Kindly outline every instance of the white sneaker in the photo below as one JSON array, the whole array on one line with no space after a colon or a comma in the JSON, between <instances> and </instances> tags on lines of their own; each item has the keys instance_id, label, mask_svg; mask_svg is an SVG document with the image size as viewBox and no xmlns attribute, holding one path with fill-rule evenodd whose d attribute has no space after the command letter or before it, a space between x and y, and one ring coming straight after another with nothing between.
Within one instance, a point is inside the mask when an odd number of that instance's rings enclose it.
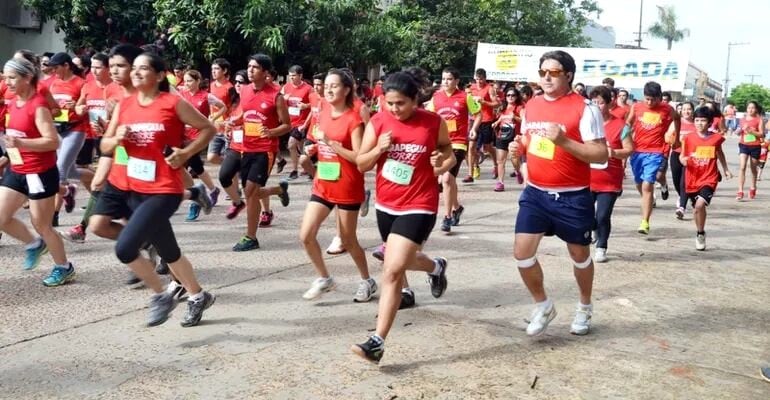
<instances>
[{"instance_id":1,"label":"white sneaker","mask_svg":"<svg viewBox=\"0 0 770 400\"><path fill-rule=\"evenodd\" d=\"M576 311L576 313L570 328L570 333L576 335L586 335L590 330L591 321L592 313L592 304L587 307L578 305Z\"/></svg>"},{"instance_id":2,"label":"white sneaker","mask_svg":"<svg viewBox=\"0 0 770 400\"><path fill-rule=\"evenodd\" d=\"M705 250L706 248L706 239L705 234L697 234L696 236L696 240L695 249L701 251Z\"/></svg>"},{"instance_id":3,"label":"white sneaker","mask_svg":"<svg viewBox=\"0 0 770 400\"><path fill-rule=\"evenodd\" d=\"M371 278L366 280L362 280L359 285L358 289L354 296L353 301L356 302L366 302L370 301L373 297L377 290L377 285L374 279Z\"/></svg>"},{"instance_id":4,"label":"white sneaker","mask_svg":"<svg viewBox=\"0 0 770 400\"><path fill-rule=\"evenodd\" d=\"M309 289L304 293L302 297L307 300L313 300L319 298L323 293L328 292L332 290L336 287L336 284L332 277L327 278L318 278L314 281Z\"/></svg>"},{"instance_id":5,"label":"white sneaker","mask_svg":"<svg viewBox=\"0 0 770 400\"><path fill-rule=\"evenodd\" d=\"M341 239L337 236L335 236L330 244L326 250L326 253L332 255L336 255L341 254L346 252L346 250L342 245Z\"/></svg>"},{"instance_id":6,"label":"white sneaker","mask_svg":"<svg viewBox=\"0 0 770 400\"><path fill-rule=\"evenodd\" d=\"M602 248L596 248L595 252L594 261L598 263L603 263L607 262L606 249Z\"/></svg>"},{"instance_id":7,"label":"white sneaker","mask_svg":"<svg viewBox=\"0 0 770 400\"><path fill-rule=\"evenodd\" d=\"M676 218L679 220L683 220L685 213L685 209L682 207L678 207L676 211L675 212Z\"/></svg>"},{"instance_id":8,"label":"white sneaker","mask_svg":"<svg viewBox=\"0 0 770 400\"><path fill-rule=\"evenodd\" d=\"M553 304L552 303L548 309L543 309L537 305L532 313L529 323L526 330L527 335L532 336L538 336L544 333L548 325L555 317L557 313Z\"/></svg>"}]
</instances>

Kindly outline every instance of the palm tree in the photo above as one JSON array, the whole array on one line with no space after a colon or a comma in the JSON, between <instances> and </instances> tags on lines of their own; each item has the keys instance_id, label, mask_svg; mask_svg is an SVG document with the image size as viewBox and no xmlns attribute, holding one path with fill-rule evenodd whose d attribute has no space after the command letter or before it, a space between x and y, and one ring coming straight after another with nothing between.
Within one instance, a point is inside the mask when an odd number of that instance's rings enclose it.
<instances>
[{"instance_id":1,"label":"palm tree","mask_svg":"<svg viewBox=\"0 0 770 400\"><path fill-rule=\"evenodd\" d=\"M673 43L680 41L685 37L689 36L691 30L687 29L677 29L677 20L675 11L673 6L658 6L658 20L656 23L649 27L648 31L651 36L666 40L668 46L668 50L671 50Z\"/></svg>"}]
</instances>

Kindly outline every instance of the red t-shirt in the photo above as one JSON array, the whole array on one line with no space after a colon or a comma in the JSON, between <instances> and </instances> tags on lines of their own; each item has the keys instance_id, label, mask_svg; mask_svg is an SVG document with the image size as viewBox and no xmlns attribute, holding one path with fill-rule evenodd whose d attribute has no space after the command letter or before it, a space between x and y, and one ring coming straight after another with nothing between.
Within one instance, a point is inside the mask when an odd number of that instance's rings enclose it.
<instances>
[{"instance_id":1,"label":"red t-shirt","mask_svg":"<svg viewBox=\"0 0 770 400\"><path fill-rule=\"evenodd\" d=\"M630 106L625 105L621 106L616 105L610 110L610 114L614 117L625 121L629 111L630 111Z\"/></svg>"},{"instance_id":2,"label":"red t-shirt","mask_svg":"<svg viewBox=\"0 0 770 400\"><path fill-rule=\"evenodd\" d=\"M10 102L15 96L7 87L4 80L0 80L0 102L3 104L0 104L0 132L3 132L5 128L5 120L7 113L7 106Z\"/></svg>"},{"instance_id":3,"label":"red t-shirt","mask_svg":"<svg viewBox=\"0 0 770 400\"><path fill-rule=\"evenodd\" d=\"M91 123L96 123L100 117L103 121L107 120L105 91L109 84L106 86L100 86L99 81L93 81L91 82L87 82L83 87L82 94L85 98L85 102L88 116L88 124L86 124L86 137L92 139L98 137L91 127Z\"/></svg>"},{"instance_id":4,"label":"red t-shirt","mask_svg":"<svg viewBox=\"0 0 770 400\"><path fill-rule=\"evenodd\" d=\"M440 90L434 93L432 101L435 112L445 120L448 130L450 139L454 148L467 150L469 125L469 121L468 117L469 113L467 102L467 96L464 91L456 90L451 96L446 94L445 90Z\"/></svg>"},{"instance_id":5,"label":"red t-shirt","mask_svg":"<svg viewBox=\"0 0 770 400\"><path fill-rule=\"evenodd\" d=\"M42 137L35 123L35 115L38 108L48 108L46 99L38 93L34 95L29 99L20 108L15 101L11 100L7 105L7 116L5 119L5 134L13 137L34 139ZM10 160L11 168L14 172L21 174L35 174L47 171L56 166L56 151L39 152L27 150L23 148L6 148Z\"/></svg>"},{"instance_id":6,"label":"red t-shirt","mask_svg":"<svg viewBox=\"0 0 770 400\"><path fill-rule=\"evenodd\" d=\"M633 128L634 132L634 144L636 152L649 153L656 153L663 154L665 149L665 134L673 120L671 116L671 108L668 104L662 103L654 107L649 107L643 103L636 103L633 108L635 115L635 120Z\"/></svg>"},{"instance_id":7,"label":"red t-shirt","mask_svg":"<svg viewBox=\"0 0 770 400\"><path fill-rule=\"evenodd\" d=\"M209 90L211 94L212 94L225 104L228 109L217 121L223 121L231 116L231 111L232 104L231 99L229 94L231 89L233 89L233 85L229 81L225 81L225 83L221 84L214 80L210 85ZM215 107L211 107L211 114L214 114L218 112L220 108ZM218 133L222 134L223 128L218 128Z\"/></svg>"},{"instance_id":8,"label":"red t-shirt","mask_svg":"<svg viewBox=\"0 0 770 400\"><path fill-rule=\"evenodd\" d=\"M48 89L55 80L58 79L56 75L52 73L48 78L42 79L39 81L39 85L40 85Z\"/></svg>"},{"instance_id":9,"label":"red t-shirt","mask_svg":"<svg viewBox=\"0 0 770 400\"><path fill-rule=\"evenodd\" d=\"M388 152L382 154L377 163L376 188L377 195L376 204L377 209L394 215L415 213L436 214L438 210L438 187L430 159L432 153L436 148L441 121L441 117L434 113L418 108L413 115L405 121L399 121L391 112L381 112L372 117L370 121L377 137L386 132L392 133L392 143Z\"/></svg>"},{"instance_id":10,"label":"red t-shirt","mask_svg":"<svg viewBox=\"0 0 770 400\"><path fill-rule=\"evenodd\" d=\"M740 126L741 130L740 135L740 139L739 143L752 147L756 147L761 146L761 141L756 135L760 130L760 124L762 123L762 119L758 117L750 118L746 117L740 120Z\"/></svg>"},{"instance_id":11,"label":"red t-shirt","mask_svg":"<svg viewBox=\"0 0 770 400\"><path fill-rule=\"evenodd\" d=\"M306 120L310 110L309 108L302 109L298 108L300 103L309 104L310 100L310 94L314 92L313 87L305 82L303 80L300 85L296 86L292 83L288 83L283 86L283 93L289 110L289 114L292 128L296 128L302 126Z\"/></svg>"},{"instance_id":12,"label":"red t-shirt","mask_svg":"<svg viewBox=\"0 0 770 400\"><path fill-rule=\"evenodd\" d=\"M351 162L335 153L333 149L322 141L317 143L318 168L313 181L312 193L332 203L341 204L361 204L364 200L364 176L358 169L356 163ZM332 115L331 107L325 107L321 112L319 117L318 130L324 133L327 141L338 141L348 150L352 150L352 132L363 125L360 115L352 109L348 109L344 114L335 118Z\"/></svg>"},{"instance_id":13,"label":"red t-shirt","mask_svg":"<svg viewBox=\"0 0 770 400\"><path fill-rule=\"evenodd\" d=\"M197 110L207 118L210 114L210 108L208 100L208 92L200 90L193 94L187 90L184 90L179 92L182 98L188 102ZM189 141L195 140L199 134L198 130L188 126L185 126L185 139Z\"/></svg>"},{"instance_id":14,"label":"red t-shirt","mask_svg":"<svg viewBox=\"0 0 770 400\"><path fill-rule=\"evenodd\" d=\"M489 84L485 84L483 87L479 87L477 83L473 83L471 90L474 97L480 97L484 101L491 101L490 91L494 90ZM481 111L482 123L490 122L494 121L495 117L494 110L490 105L482 104Z\"/></svg>"},{"instance_id":15,"label":"red t-shirt","mask_svg":"<svg viewBox=\"0 0 770 400\"><path fill-rule=\"evenodd\" d=\"M113 164L127 165L125 169L110 168L109 182L118 189L147 194L182 194L184 190L181 169L174 169L165 162L164 150L168 147L182 147L184 132L184 125L177 115L176 110L180 97L163 92L147 106L140 105L137 96L133 95L121 101L118 125L126 125L130 130L121 144L125 150L127 160L116 151ZM119 173L126 176L119 177ZM121 187L125 182L126 186Z\"/></svg>"},{"instance_id":16,"label":"red t-shirt","mask_svg":"<svg viewBox=\"0 0 770 400\"><path fill-rule=\"evenodd\" d=\"M618 192L622 191L623 174L624 174L622 160L614 158L608 158L606 169L591 169L591 191L596 192ZM611 116L610 119L604 122L605 136L609 148L616 149L623 149L621 135L625 124L625 120Z\"/></svg>"},{"instance_id":17,"label":"red t-shirt","mask_svg":"<svg viewBox=\"0 0 770 400\"><path fill-rule=\"evenodd\" d=\"M311 141L316 141L313 134L314 130L318 123L318 119L323 105L325 102L324 96L318 95L315 91L310 94L309 98L311 118L311 120L307 130L307 139Z\"/></svg>"},{"instance_id":18,"label":"red t-shirt","mask_svg":"<svg viewBox=\"0 0 770 400\"><path fill-rule=\"evenodd\" d=\"M701 188L708 187L715 190L718 184L719 174L717 166L717 154L721 150L721 146L725 139L722 135L715 133L709 133L706 137L702 137L697 132L689 135L684 139L683 146L683 152L688 158L685 170L685 189L686 193L697 193Z\"/></svg>"},{"instance_id":19,"label":"red t-shirt","mask_svg":"<svg viewBox=\"0 0 770 400\"><path fill-rule=\"evenodd\" d=\"M65 81L58 78L54 79L50 84L49 89L55 101L56 101L61 108L65 102L70 101L77 102L85 83L83 79L77 76L73 76L70 80ZM74 106L68 110L63 109L58 117L54 118L54 121L68 123L72 124L74 130L83 130L82 122L84 120L76 114Z\"/></svg>"},{"instance_id":20,"label":"red t-shirt","mask_svg":"<svg viewBox=\"0 0 770 400\"><path fill-rule=\"evenodd\" d=\"M241 89L241 97L240 106L243 111L243 134L242 143L237 143L235 136L231 148L243 152L278 152L279 137L263 137L263 128L276 128L280 123L276 106L276 100L280 93L274 85L266 84L259 90L255 90L253 85L249 85Z\"/></svg>"}]
</instances>

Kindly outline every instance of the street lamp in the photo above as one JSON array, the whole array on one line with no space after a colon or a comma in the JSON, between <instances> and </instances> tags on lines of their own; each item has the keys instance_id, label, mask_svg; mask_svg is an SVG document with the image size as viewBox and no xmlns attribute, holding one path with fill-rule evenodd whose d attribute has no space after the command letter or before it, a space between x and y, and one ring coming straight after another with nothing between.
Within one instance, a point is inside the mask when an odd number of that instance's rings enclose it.
<instances>
[{"instance_id":1,"label":"street lamp","mask_svg":"<svg viewBox=\"0 0 770 400\"><path fill-rule=\"evenodd\" d=\"M727 55L725 79L723 99L722 100L722 106L726 105L727 100L729 93L729 74L730 60L731 50L733 46L747 45L751 43L748 42L728 42L728 51Z\"/></svg>"}]
</instances>

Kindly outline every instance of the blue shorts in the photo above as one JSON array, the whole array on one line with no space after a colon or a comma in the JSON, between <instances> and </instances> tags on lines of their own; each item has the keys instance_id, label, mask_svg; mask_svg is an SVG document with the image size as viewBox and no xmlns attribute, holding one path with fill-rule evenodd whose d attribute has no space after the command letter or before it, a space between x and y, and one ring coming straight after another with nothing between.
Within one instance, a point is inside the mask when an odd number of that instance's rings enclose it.
<instances>
[{"instance_id":1,"label":"blue shorts","mask_svg":"<svg viewBox=\"0 0 770 400\"><path fill-rule=\"evenodd\" d=\"M630 162L634 177L635 183L639 184L643 182L652 183L656 182L656 176L661 166L661 164L665 162L665 158L662 154L656 153L644 153L634 152L630 158Z\"/></svg>"},{"instance_id":2,"label":"blue shorts","mask_svg":"<svg viewBox=\"0 0 770 400\"><path fill-rule=\"evenodd\" d=\"M528 185L522 193L519 199L519 210L516 221L515 232L518 233L554 235L570 244L589 245L591 241L591 231L596 227L593 197L589 189L569 192L546 192Z\"/></svg>"}]
</instances>

